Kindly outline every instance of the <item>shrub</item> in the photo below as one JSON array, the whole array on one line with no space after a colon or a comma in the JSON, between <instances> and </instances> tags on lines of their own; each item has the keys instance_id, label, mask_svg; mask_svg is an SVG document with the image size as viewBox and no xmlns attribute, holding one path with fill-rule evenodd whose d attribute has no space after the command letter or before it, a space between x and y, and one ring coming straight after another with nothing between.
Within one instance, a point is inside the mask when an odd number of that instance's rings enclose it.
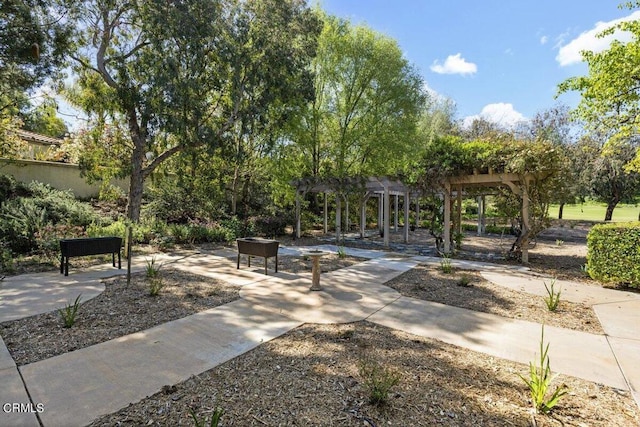
<instances>
[{"instance_id":1,"label":"shrub","mask_svg":"<svg viewBox=\"0 0 640 427\"><path fill-rule=\"evenodd\" d=\"M29 189L23 184L17 181L13 176L9 175L0 175L0 204L5 201L18 197L22 197L30 195Z\"/></svg>"},{"instance_id":2,"label":"shrub","mask_svg":"<svg viewBox=\"0 0 640 427\"><path fill-rule=\"evenodd\" d=\"M152 277L149 277L149 295L153 297L155 297L159 295L161 290L163 289L164 285L162 277L156 276Z\"/></svg>"},{"instance_id":3,"label":"shrub","mask_svg":"<svg viewBox=\"0 0 640 427\"><path fill-rule=\"evenodd\" d=\"M220 228L224 229L225 240L233 240L239 237L250 235L253 235L253 231L250 226L242 221L238 217L233 217L228 219L222 220L219 224Z\"/></svg>"},{"instance_id":4,"label":"shrub","mask_svg":"<svg viewBox=\"0 0 640 427\"><path fill-rule=\"evenodd\" d=\"M401 378L400 374L391 369L384 366L379 362L373 359L371 356L366 355L359 361L359 372L369 393L369 399L370 403L378 406L383 405L387 402L391 388L398 384Z\"/></svg>"},{"instance_id":5,"label":"shrub","mask_svg":"<svg viewBox=\"0 0 640 427\"><path fill-rule=\"evenodd\" d=\"M97 220L97 216L89 205L76 200L70 192L56 190L45 184L33 182L26 187L0 175L0 198L5 198L0 209L0 233L10 249L17 254L30 253L38 250L43 251L47 256L57 252L57 239L82 235L76 227L84 227Z\"/></svg>"},{"instance_id":6,"label":"shrub","mask_svg":"<svg viewBox=\"0 0 640 427\"><path fill-rule=\"evenodd\" d=\"M593 279L607 283L617 284L624 284L635 288L640 287L640 222L632 222L632 223L602 224L592 227L587 237L587 272Z\"/></svg>"},{"instance_id":7,"label":"shrub","mask_svg":"<svg viewBox=\"0 0 640 427\"><path fill-rule=\"evenodd\" d=\"M12 251L16 253L29 253L37 248L36 233L47 225L47 212L45 208L37 205L33 199L18 198L10 200L3 204L0 210L0 232Z\"/></svg>"},{"instance_id":8,"label":"shrub","mask_svg":"<svg viewBox=\"0 0 640 427\"><path fill-rule=\"evenodd\" d=\"M63 224L54 225L50 224L38 230L35 234L35 236L37 247L40 253L49 258L57 258L59 254L61 239L83 237L85 233L84 229L79 226L74 226Z\"/></svg>"},{"instance_id":9,"label":"shrub","mask_svg":"<svg viewBox=\"0 0 640 427\"><path fill-rule=\"evenodd\" d=\"M76 200L71 192L54 189L48 185L33 181L28 187L36 204L47 211L47 220L55 224L60 223L67 223L75 225L86 226L97 220L97 216L88 204Z\"/></svg>"},{"instance_id":10,"label":"shrub","mask_svg":"<svg viewBox=\"0 0 640 427\"><path fill-rule=\"evenodd\" d=\"M285 234L285 231L287 223L287 218L284 216L257 216L249 219L248 224L249 229L258 235L268 237L276 237Z\"/></svg>"},{"instance_id":11,"label":"shrub","mask_svg":"<svg viewBox=\"0 0 640 427\"><path fill-rule=\"evenodd\" d=\"M15 271L13 261L13 255L12 251L8 247L8 243L4 241L0 240L0 272L12 273Z\"/></svg>"},{"instance_id":12,"label":"shrub","mask_svg":"<svg viewBox=\"0 0 640 427\"><path fill-rule=\"evenodd\" d=\"M189 226L185 224L169 224L167 232L173 237L174 241L178 244L189 243Z\"/></svg>"},{"instance_id":13,"label":"shrub","mask_svg":"<svg viewBox=\"0 0 640 427\"><path fill-rule=\"evenodd\" d=\"M125 242L127 231L127 224L125 220L120 219L107 225L98 224L94 223L87 227L86 233L90 237L103 237L112 236L121 237ZM149 242L153 237L154 233L151 225L138 223L140 224L134 224L132 232L133 234L133 241L141 243Z\"/></svg>"},{"instance_id":14,"label":"shrub","mask_svg":"<svg viewBox=\"0 0 640 427\"><path fill-rule=\"evenodd\" d=\"M462 276L458 279L457 284L458 286L465 287L470 287L471 285L471 276L470 276L466 274L462 274Z\"/></svg>"},{"instance_id":15,"label":"shrub","mask_svg":"<svg viewBox=\"0 0 640 427\"><path fill-rule=\"evenodd\" d=\"M441 261L440 264L442 272L446 274L451 274L453 270L451 259L447 256L444 256Z\"/></svg>"}]
</instances>

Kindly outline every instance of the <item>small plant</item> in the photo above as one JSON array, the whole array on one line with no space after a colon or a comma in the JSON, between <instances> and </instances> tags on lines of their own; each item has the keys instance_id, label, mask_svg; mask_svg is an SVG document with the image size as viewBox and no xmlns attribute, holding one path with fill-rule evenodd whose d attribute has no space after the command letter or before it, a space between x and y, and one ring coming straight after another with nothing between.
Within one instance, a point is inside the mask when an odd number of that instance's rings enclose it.
<instances>
[{"instance_id":1,"label":"small plant","mask_svg":"<svg viewBox=\"0 0 640 427\"><path fill-rule=\"evenodd\" d=\"M224 412L223 408L217 407L214 411L209 421L209 427L217 427ZM207 422L206 417L199 418L193 409L190 409L189 412L191 416L194 421L194 425L197 427L207 427Z\"/></svg>"},{"instance_id":2,"label":"small plant","mask_svg":"<svg viewBox=\"0 0 640 427\"><path fill-rule=\"evenodd\" d=\"M365 356L360 360L359 367L359 372L369 393L369 402L374 405L380 406L385 404L388 400L390 389L400 382L401 377L399 373L382 365L370 356Z\"/></svg>"},{"instance_id":3,"label":"small plant","mask_svg":"<svg viewBox=\"0 0 640 427\"><path fill-rule=\"evenodd\" d=\"M543 298L549 311L556 311L560 301L561 289L555 290L556 277L554 277L551 282L549 287L546 283L547 282L543 282L548 296Z\"/></svg>"},{"instance_id":4,"label":"small plant","mask_svg":"<svg viewBox=\"0 0 640 427\"><path fill-rule=\"evenodd\" d=\"M440 263L442 272L446 274L451 274L453 270L451 260L448 256L444 256Z\"/></svg>"},{"instance_id":5,"label":"small plant","mask_svg":"<svg viewBox=\"0 0 640 427\"><path fill-rule=\"evenodd\" d=\"M459 250L461 249L462 242L464 237L464 234L459 232L455 232L453 237L456 249Z\"/></svg>"},{"instance_id":6,"label":"small plant","mask_svg":"<svg viewBox=\"0 0 640 427\"><path fill-rule=\"evenodd\" d=\"M568 393L568 387L564 384L557 387L550 397L546 398L551 383L555 377L551 375L550 363L548 354L549 348L549 343L544 347L544 326L543 324L540 345L540 352L539 365L537 366L531 361L529 365L529 377L527 378L518 374L528 387L531 395L533 405L536 412L541 413L548 414L563 396Z\"/></svg>"},{"instance_id":7,"label":"small plant","mask_svg":"<svg viewBox=\"0 0 640 427\"><path fill-rule=\"evenodd\" d=\"M158 296L164 285L163 281L161 277L153 277L149 279L149 295L153 297Z\"/></svg>"},{"instance_id":8,"label":"small plant","mask_svg":"<svg viewBox=\"0 0 640 427\"><path fill-rule=\"evenodd\" d=\"M343 246L339 246L337 252L339 258L342 259L346 258L347 255L344 247Z\"/></svg>"},{"instance_id":9,"label":"small plant","mask_svg":"<svg viewBox=\"0 0 640 427\"><path fill-rule=\"evenodd\" d=\"M558 239L556 241L556 246L563 246L564 244L564 240Z\"/></svg>"},{"instance_id":10,"label":"small plant","mask_svg":"<svg viewBox=\"0 0 640 427\"><path fill-rule=\"evenodd\" d=\"M586 275L588 276L589 275L588 266L587 264L584 264L580 266L581 271Z\"/></svg>"},{"instance_id":11,"label":"small plant","mask_svg":"<svg viewBox=\"0 0 640 427\"><path fill-rule=\"evenodd\" d=\"M64 324L64 328L68 328L72 327L75 323L77 314L80 304L81 294L79 294L73 303L69 303L63 308L59 309L59 312Z\"/></svg>"},{"instance_id":12,"label":"small plant","mask_svg":"<svg viewBox=\"0 0 640 427\"><path fill-rule=\"evenodd\" d=\"M470 286L471 278L469 275L465 274L464 274L458 279L457 284L459 286L464 287L468 287Z\"/></svg>"},{"instance_id":13,"label":"small plant","mask_svg":"<svg viewBox=\"0 0 640 427\"><path fill-rule=\"evenodd\" d=\"M147 259L146 266L146 277L149 278L158 278L161 266L161 265L156 266L156 261L155 257L152 257L150 261L148 260Z\"/></svg>"}]
</instances>

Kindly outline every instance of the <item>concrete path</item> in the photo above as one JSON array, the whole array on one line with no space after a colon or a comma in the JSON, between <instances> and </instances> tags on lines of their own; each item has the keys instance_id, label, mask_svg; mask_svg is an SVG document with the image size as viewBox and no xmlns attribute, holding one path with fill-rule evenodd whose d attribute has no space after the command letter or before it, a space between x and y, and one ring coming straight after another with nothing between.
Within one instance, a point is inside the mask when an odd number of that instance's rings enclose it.
<instances>
[{"instance_id":1,"label":"concrete path","mask_svg":"<svg viewBox=\"0 0 640 427\"><path fill-rule=\"evenodd\" d=\"M365 320L521 363L534 360L539 346L541 325L405 297L383 284L422 262L439 265L441 259L424 256L411 257L379 251L345 248L348 254L370 258L366 262L321 275L322 292L310 292L310 275L262 274L262 267L236 269L234 253L227 250L205 254L181 255L156 260L190 272L220 279L241 286L240 300L140 332L83 349L17 368L0 338L0 402L23 403L23 414L12 410L0 412L0 426L35 425L54 426L84 425L101 415L113 412L158 391L165 385L172 385L212 368L304 323L339 323ZM563 296L593 303L607 335L596 335L551 327L544 328L546 341L551 342L553 370L621 389L630 389L639 403L637 387L640 383L640 341L633 334L637 330L640 295L563 282ZM17 276L0 284L0 321L57 309L80 291L88 297L101 292L100 279L120 272L103 266L89 271L72 273L67 277L51 274ZM486 278L501 285L539 295L543 279L523 269L454 260L455 267L481 270ZM300 255L305 248L283 247L280 254ZM337 247L325 244L319 249L335 252ZM38 413L38 407L26 407L30 403L43 405L44 411ZM144 268L145 260L136 263L136 269Z\"/></svg>"},{"instance_id":2,"label":"concrete path","mask_svg":"<svg viewBox=\"0 0 640 427\"><path fill-rule=\"evenodd\" d=\"M640 405L640 293L625 292L563 280L555 280L554 289L561 292L561 300L584 304L592 307L598 318L605 333L603 337L615 357L636 402ZM496 271L482 271L482 276L489 281L514 290L541 296L547 296L546 284L548 288L554 280L549 277L543 277L538 275L517 273L507 275ZM590 347L586 347L586 354L594 354ZM554 368L561 369L556 366L557 355L554 359Z\"/></svg>"}]
</instances>

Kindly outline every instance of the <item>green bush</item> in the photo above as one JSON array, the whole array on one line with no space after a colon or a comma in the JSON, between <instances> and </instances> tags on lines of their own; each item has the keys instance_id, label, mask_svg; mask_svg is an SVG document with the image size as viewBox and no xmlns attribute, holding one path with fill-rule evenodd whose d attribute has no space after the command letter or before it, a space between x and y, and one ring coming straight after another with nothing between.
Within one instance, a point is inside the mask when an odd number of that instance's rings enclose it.
<instances>
[{"instance_id":1,"label":"green bush","mask_svg":"<svg viewBox=\"0 0 640 427\"><path fill-rule=\"evenodd\" d=\"M48 224L47 217L47 210L36 203L34 199L24 198L16 198L3 203L0 209L0 234L11 250L16 253L28 253L36 249L37 245L36 233Z\"/></svg>"},{"instance_id":2,"label":"green bush","mask_svg":"<svg viewBox=\"0 0 640 427\"><path fill-rule=\"evenodd\" d=\"M245 222L234 216L228 219L221 220L219 226L225 230L226 236L229 237L225 240L233 240L236 238L245 236L249 235L253 235L253 231L249 225Z\"/></svg>"},{"instance_id":3,"label":"green bush","mask_svg":"<svg viewBox=\"0 0 640 427\"><path fill-rule=\"evenodd\" d=\"M587 272L593 279L607 283L617 284L624 284L631 287L640 287L640 221L630 223L602 224L593 226L587 237Z\"/></svg>"},{"instance_id":4,"label":"green bush","mask_svg":"<svg viewBox=\"0 0 640 427\"><path fill-rule=\"evenodd\" d=\"M15 180L14 176L8 175L0 175L0 204L5 201L13 198L25 196L31 195L29 189L23 184Z\"/></svg>"},{"instance_id":5,"label":"green bush","mask_svg":"<svg viewBox=\"0 0 640 427\"><path fill-rule=\"evenodd\" d=\"M124 240L126 239L127 225L124 220L120 219L107 225L98 224L94 223L87 227L86 233L90 237L100 237L115 236L120 237ZM133 241L139 243L148 243L153 238L154 232L152 226L153 225L140 223L138 224L134 224L132 232L133 236Z\"/></svg>"},{"instance_id":6,"label":"green bush","mask_svg":"<svg viewBox=\"0 0 640 427\"><path fill-rule=\"evenodd\" d=\"M287 223L287 218L283 216L258 216L249 218L249 227L255 234L266 237L276 237L285 234L285 230Z\"/></svg>"},{"instance_id":7,"label":"green bush","mask_svg":"<svg viewBox=\"0 0 640 427\"><path fill-rule=\"evenodd\" d=\"M13 273L15 270L13 260L14 259L12 251L8 247L7 242L0 240L0 272L9 273Z\"/></svg>"},{"instance_id":8,"label":"green bush","mask_svg":"<svg viewBox=\"0 0 640 427\"><path fill-rule=\"evenodd\" d=\"M58 239L76 237L83 234L75 227L83 227L97 220L97 216L89 205L76 200L70 192L56 190L45 184L33 182L27 186L18 183L12 178L0 175L0 198L2 202L0 209L0 234L5 242L8 249L17 254L36 252L43 252L49 256L57 252Z\"/></svg>"},{"instance_id":9,"label":"green bush","mask_svg":"<svg viewBox=\"0 0 640 427\"><path fill-rule=\"evenodd\" d=\"M65 223L82 226L86 226L97 220L97 216L93 210L88 204L78 201L70 191L65 191L57 190L45 184L33 181L28 187L31 193L33 199L37 205L47 210L47 221L56 224L61 223Z\"/></svg>"}]
</instances>

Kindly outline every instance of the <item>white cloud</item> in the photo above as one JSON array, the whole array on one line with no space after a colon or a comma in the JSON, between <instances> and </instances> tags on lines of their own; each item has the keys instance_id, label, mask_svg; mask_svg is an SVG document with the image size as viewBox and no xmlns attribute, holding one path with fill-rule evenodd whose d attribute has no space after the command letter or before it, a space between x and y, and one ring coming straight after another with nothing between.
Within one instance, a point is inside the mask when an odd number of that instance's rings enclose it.
<instances>
[{"instance_id":1,"label":"white cloud","mask_svg":"<svg viewBox=\"0 0 640 427\"><path fill-rule=\"evenodd\" d=\"M509 128L513 127L518 123L527 120L526 117L519 112L515 110L511 103L495 103L486 105L478 115L468 116L463 119L463 127L469 127L475 119L484 119L491 122L496 123L504 127Z\"/></svg>"},{"instance_id":2,"label":"white cloud","mask_svg":"<svg viewBox=\"0 0 640 427\"><path fill-rule=\"evenodd\" d=\"M560 66L567 66L573 64L582 62L581 51L587 51L600 52L607 49L613 40L618 40L625 42L632 40L630 33L617 31L613 34L600 38L596 36L601 32L619 23L626 21L640 20L640 11L636 11L626 17L606 22L597 22L593 29L584 32L565 45L560 45L556 59Z\"/></svg>"},{"instance_id":3,"label":"white cloud","mask_svg":"<svg viewBox=\"0 0 640 427\"><path fill-rule=\"evenodd\" d=\"M541 45L545 45L549 40L548 36L545 35L540 38L540 43Z\"/></svg>"},{"instance_id":4,"label":"white cloud","mask_svg":"<svg viewBox=\"0 0 640 427\"><path fill-rule=\"evenodd\" d=\"M445 99L447 97L439 93L434 89L430 87L426 81L423 84L423 90L427 93L430 98L437 101Z\"/></svg>"},{"instance_id":5,"label":"white cloud","mask_svg":"<svg viewBox=\"0 0 640 427\"><path fill-rule=\"evenodd\" d=\"M430 69L434 72L440 74L460 74L462 75L473 74L477 72L477 68L476 64L468 62L463 58L462 58L460 52L455 55L449 55L444 62L444 64L440 64L437 60L431 65Z\"/></svg>"}]
</instances>

